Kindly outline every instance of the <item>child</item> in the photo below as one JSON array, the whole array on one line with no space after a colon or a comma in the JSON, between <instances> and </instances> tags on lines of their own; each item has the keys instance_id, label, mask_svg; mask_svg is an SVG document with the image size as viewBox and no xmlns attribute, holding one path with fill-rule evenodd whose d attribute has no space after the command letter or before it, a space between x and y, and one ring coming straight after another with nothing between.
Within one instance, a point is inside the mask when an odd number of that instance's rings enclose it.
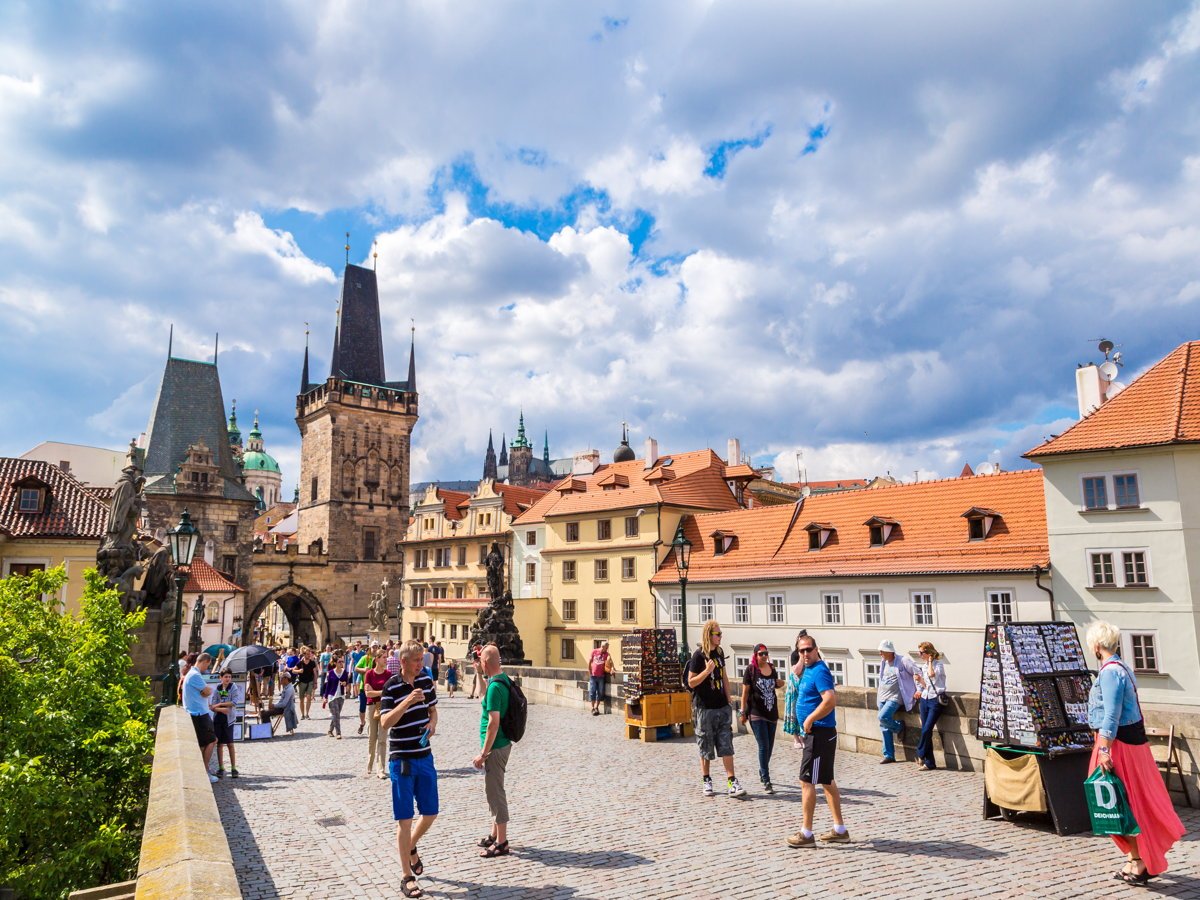
<instances>
[{"instance_id":1,"label":"child","mask_svg":"<svg viewBox=\"0 0 1200 900\"><path fill-rule=\"evenodd\" d=\"M446 675L447 695L449 699L453 697L458 685L458 667L455 661L451 660L446 670L445 677Z\"/></svg>"}]
</instances>

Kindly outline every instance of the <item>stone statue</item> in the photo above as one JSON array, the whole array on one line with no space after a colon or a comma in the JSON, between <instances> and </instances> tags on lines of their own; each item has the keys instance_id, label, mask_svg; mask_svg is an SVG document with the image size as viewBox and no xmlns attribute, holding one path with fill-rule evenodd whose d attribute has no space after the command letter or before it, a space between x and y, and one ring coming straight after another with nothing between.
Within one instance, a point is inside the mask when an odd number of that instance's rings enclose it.
<instances>
[{"instance_id":1,"label":"stone statue","mask_svg":"<svg viewBox=\"0 0 1200 900\"><path fill-rule=\"evenodd\" d=\"M119 578L126 588L131 588L130 569L143 557L136 539L137 526L141 512L145 479L139 466L136 445L131 441L127 462L115 487L105 528L105 536L97 553L97 569L115 587ZM127 605L133 601L123 595L123 600Z\"/></svg>"},{"instance_id":2,"label":"stone statue","mask_svg":"<svg viewBox=\"0 0 1200 900\"><path fill-rule=\"evenodd\" d=\"M193 611L193 615L188 645L189 653L199 653L203 648L201 633L201 627L204 615L204 595L198 593Z\"/></svg>"},{"instance_id":3,"label":"stone statue","mask_svg":"<svg viewBox=\"0 0 1200 900\"><path fill-rule=\"evenodd\" d=\"M380 601L385 611L388 609L389 603L388 589L390 586L390 580L385 576L382 581L380 587ZM403 618L404 610L402 602L398 602L396 606L397 622L397 635L402 637L403 633Z\"/></svg>"},{"instance_id":4,"label":"stone statue","mask_svg":"<svg viewBox=\"0 0 1200 900\"><path fill-rule=\"evenodd\" d=\"M146 543L140 543L139 548L141 557L145 562L145 578L142 584L142 604L150 608L157 608L162 606L168 596L175 592L174 575L174 568L168 547L164 545L152 550Z\"/></svg>"},{"instance_id":5,"label":"stone statue","mask_svg":"<svg viewBox=\"0 0 1200 900\"><path fill-rule=\"evenodd\" d=\"M503 577L504 563L504 558L497 542L493 542L489 551L484 560L487 572L487 581L489 594L492 599L501 597L504 592L504 581Z\"/></svg>"},{"instance_id":6,"label":"stone statue","mask_svg":"<svg viewBox=\"0 0 1200 900\"><path fill-rule=\"evenodd\" d=\"M514 606L511 593L503 588L504 558L498 543L494 542L484 561L487 569L488 586L491 598L487 606L481 610L471 631L469 642L471 646L492 643L496 645L500 653L502 663L506 665L528 665L529 661L525 659L522 640L514 621Z\"/></svg>"},{"instance_id":7,"label":"stone statue","mask_svg":"<svg viewBox=\"0 0 1200 900\"><path fill-rule=\"evenodd\" d=\"M370 627L371 631L387 632L389 617L385 599L386 593L374 592L371 596L371 601L369 607L369 615Z\"/></svg>"}]
</instances>

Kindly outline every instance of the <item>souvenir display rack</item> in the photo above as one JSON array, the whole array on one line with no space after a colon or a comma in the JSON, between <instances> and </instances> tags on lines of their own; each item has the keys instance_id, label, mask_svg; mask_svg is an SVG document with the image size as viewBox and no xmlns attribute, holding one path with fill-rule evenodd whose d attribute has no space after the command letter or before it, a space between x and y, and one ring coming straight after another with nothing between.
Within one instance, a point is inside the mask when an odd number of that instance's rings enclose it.
<instances>
[{"instance_id":1,"label":"souvenir display rack","mask_svg":"<svg viewBox=\"0 0 1200 900\"><path fill-rule=\"evenodd\" d=\"M1035 755L1052 825L1059 835L1089 831L1090 821L1080 786L1086 777L1093 736L1087 722L1087 701L1092 679L1075 626L1065 622L1040 622L1032 623L994 623L986 626L976 736L1001 754L1026 753ZM1003 806L1003 798L991 798L984 789L984 818L1013 816Z\"/></svg>"},{"instance_id":2,"label":"souvenir display rack","mask_svg":"<svg viewBox=\"0 0 1200 900\"><path fill-rule=\"evenodd\" d=\"M622 637L622 667L625 673L622 691L626 703L637 703L643 695L678 692L682 684L676 637L674 629L640 629Z\"/></svg>"}]
</instances>

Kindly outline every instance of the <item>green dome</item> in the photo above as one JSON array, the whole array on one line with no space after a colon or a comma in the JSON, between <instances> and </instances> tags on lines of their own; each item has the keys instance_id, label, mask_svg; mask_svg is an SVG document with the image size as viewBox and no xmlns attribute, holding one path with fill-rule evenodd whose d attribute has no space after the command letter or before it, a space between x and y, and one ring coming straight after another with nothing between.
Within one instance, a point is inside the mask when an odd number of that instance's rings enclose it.
<instances>
[{"instance_id":1,"label":"green dome","mask_svg":"<svg viewBox=\"0 0 1200 900\"><path fill-rule=\"evenodd\" d=\"M265 452L259 451L248 451L243 454L243 469L247 471L257 470L258 471L266 471L276 473L281 473L280 467L274 458Z\"/></svg>"}]
</instances>

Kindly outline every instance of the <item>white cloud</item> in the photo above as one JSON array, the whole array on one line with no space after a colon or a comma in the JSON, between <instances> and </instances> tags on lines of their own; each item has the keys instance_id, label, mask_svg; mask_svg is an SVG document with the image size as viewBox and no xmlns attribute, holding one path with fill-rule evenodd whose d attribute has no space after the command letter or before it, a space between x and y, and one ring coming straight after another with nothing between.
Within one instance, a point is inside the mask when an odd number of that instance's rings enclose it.
<instances>
[{"instance_id":1,"label":"white cloud","mask_svg":"<svg viewBox=\"0 0 1200 900\"><path fill-rule=\"evenodd\" d=\"M245 252L261 254L275 262L286 277L304 284L323 283L336 283L336 277L328 267L315 263L302 252L291 234L266 227L260 215L252 212L242 212L235 217L232 236L238 248Z\"/></svg>"}]
</instances>

